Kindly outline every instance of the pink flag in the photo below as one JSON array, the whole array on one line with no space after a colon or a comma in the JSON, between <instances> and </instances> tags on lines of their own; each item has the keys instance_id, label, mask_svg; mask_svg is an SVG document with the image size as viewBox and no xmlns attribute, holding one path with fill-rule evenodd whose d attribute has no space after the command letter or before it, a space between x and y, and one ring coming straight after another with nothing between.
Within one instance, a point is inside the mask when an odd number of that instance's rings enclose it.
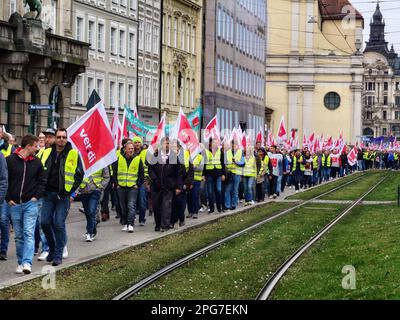
<instances>
[{"instance_id":1,"label":"pink flag","mask_svg":"<svg viewBox=\"0 0 400 320\"><path fill-rule=\"evenodd\" d=\"M302 142L303 148L308 146L307 140L305 132L303 134L303 144Z\"/></svg>"},{"instance_id":2,"label":"pink flag","mask_svg":"<svg viewBox=\"0 0 400 320\"><path fill-rule=\"evenodd\" d=\"M354 146L347 156L348 160L348 163L352 166L356 164L357 162L357 148L358 147Z\"/></svg>"},{"instance_id":3,"label":"pink flag","mask_svg":"<svg viewBox=\"0 0 400 320\"><path fill-rule=\"evenodd\" d=\"M278 130L278 138L281 139L285 140L287 136L287 132L285 127L284 118L283 116L282 116Z\"/></svg>"},{"instance_id":4,"label":"pink flag","mask_svg":"<svg viewBox=\"0 0 400 320\"><path fill-rule=\"evenodd\" d=\"M189 150L191 158L194 159L200 151L200 144L198 140L195 132L192 128L188 120L184 114L182 108L181 108L179 113L177 122L176 126L177 130L177 139L185 149Z\"/></svg>"},{"instance_id":5,"label":"pink flag","mask_svg":"<svg viewBox=\"0 0 400 320\"><path fill-rule=\"evenodd\" d=\"M129 133L127 128L128 122L126 119L126 112L124 107L124 110L122 122L122 136L121 141L124 138L129 138Z\"/></svg>"},{"instance_id":6,"label":"pink flag","mask_svg":"<svg viewBox=\"0 0 400 320\"><path fill-rule=\"evenodd\" d=\"M155 133L149 147L149 151L152 153L154 153L161 141L165 136L166 115L166 114L164 111L163 117L161 119L159 124L158 125Z\"/></svg>"},{"instance_id":7,"label":"pink flag","mask_svg":"<svg viewBox=\"0 0 400 320\"><path fill-rule=\"evenodd\" d=\"M82 164L85 173L84 177L88 177L97 171L106 167L117 160L115 149L115 143L105 109L104 105L101 101L82 116L79 120L74 123L67 129L68 135L68 139L71 143L74 149L78 149Z\"/></svg>"},{"instance_id":8,"label":"pink flag","mask_svg":"<svg viewBox=\"0 0 400 320\"><path fill-rule=\"evenodd\" d=\"M271 146L275 145L274 139L273 138L272 133L270 130L268 134L267 146L271 147Z\"/></svg>"},{"instance_id":9,"label":"pink flag","mask_svg":"<svg viewBox=\"0 0 400 320\"><path fill-rule=\"evenodd\" d=\"M216 139L220 144L220 133L218 123L217 116L214 116L210 121L205 128L204 133L204 141L208 143L209 139Z\"/></svg>"},{"instance_id":10,"label":"pink flag","mask_svg":"<svg viewBox=\"0 0 400 320\"><path fill-rule=\"evenodd\" d=\"M259 142L263 143L262 130L260 129L257 134L256 139L256 143Z\"/></svg>"}]
</instances>

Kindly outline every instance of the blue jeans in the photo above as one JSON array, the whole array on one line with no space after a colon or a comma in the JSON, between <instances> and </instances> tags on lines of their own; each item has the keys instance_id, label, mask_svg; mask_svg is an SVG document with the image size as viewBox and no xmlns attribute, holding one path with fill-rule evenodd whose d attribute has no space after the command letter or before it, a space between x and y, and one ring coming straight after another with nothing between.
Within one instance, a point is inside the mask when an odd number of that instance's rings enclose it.
<instances>
[{"instance_id":1,"label":"blue jeans","mask_svg":"<svg viewBox=\"0 0 400 320\"><path fill-rule=\"evenodd\" d=\"M276 181L277 181L276 185L276 189L274 193L278 195L280 194L281 190L281 185L283 176L276 176Z\"/></svg>"},{"instance_id":2,"label":"blue jeans","mask_svg":"<svg viewBox=\"0 0 400 320\"><path fill-rule=\"evenodd\" d=\"M326 167L324 168L323 169L323 173L324 181L329 181L329 180L331 173L331 168Z\"/></svg>"},{"instance_id":3,"label":"blue jeans","mask_svg":"<svg viewBox=\"0 0 400 320\"><path fill-rule=\"evenodd\" d=\"M32 261L34 253L35 245L35 229L36 223L38 216L38 206L37 201L29 201L22 204L18 204L13 206L9 206L11 217L13 224L15 236L16 250L18 265L26 264L32 265Z\"/></svg>"},{"instance_id":4,"label":"blue jeans","mask_svg":"<svg viewBox=\"0 0 400 320\"><path fill-rule=\"evenodd\" d=\"M254 201L254 194L253 190L255 182L255 178L253 177L244 177L244 189L245 201L247 202Z\"/></svg>"},{"instance_id":5,"label":"blue jeans","mask_svg":"<svg viewBox=\"0 0 400 320\"><path fill-rule=\"evenodd\" d=\"M364 171L364 160L359 160L357 161L358 171Z\"/></svg>"},{"instance_id":6,"label":"blue jeans","mask_svg":"<svg viewBox=\"0 0 400 320\"><path fill-rule=\"evenodd\" d=\"M69 204L69 198L67 197L59 198L57 192L46 192L46 193L43 199L43 203L41 219L41 223L42 229L45 235L48 242L49 248L49 253L54 255L55 259L61 261L64 247L67 241L66 227L65 222L68 214Z\"/></svg>"},{"instance_id":7,"label":"blue jeans","mask_svg":"<svg viewBox=\"0 0 400 320\"><path fill-rule=\"evenodd\" d=\"M136 214L136 206L138 195L138 189L134 188L120 188L117 190L119 202L121 207L121 224L126 225L134 225L135 218Z\"/></svg>"},{"instance_id":8,"label":"blue jeans","mask_svg":"<svg viewBox=\"0 0 400 320\"><path fill-rule=\"evenodd\" d=\"M236 208L238 204L239 198L239 185L241 180L241 176L240 175L232 174L232 179L226 187L225 190L225 207L228 209Z\"/></svg>"},{"instance_id":9,"label":"blue jeans","mask_svg":"<svg viewBox=\"0 0 400 320\"><path fill-rule=\"evenodd\" d=\"M313 187L314 186L318 184L318 170L313 170L312 183Z\"/></svg>"},{"instance_id":10,"label":"blue jeans","mask_svg":"<svg viewBox=\"0 0 400 320\"><path fill-rule=\"evenodd\" d=\"M139 223L143 222L144 223L146 222L145 213L146 215L147 203L147 193L146 188L144 184L142 184L138 190L138 194L137 203L136 207L139 215Z\"/></svg>"},{"instance_id":11,"label":"blue jeans","mask_svg":"<svg viewBox=\"0 0 400 320\"><path fill-rule=\"evenodd\" d=\"M295 190L298 191L300 186L298 185L302 185L303 181L303 177L304 173L300 170L296 170L292 172L293 174L294 179L295 183Z\"/></svg>"},{"instance_id":12,"label":"blue jeans","mask_svg":"<svg viewBox=\"0 0 400 320\"><path fill-rule=\"evenodd\" d=\"M98 234L97 233L96 226L96 217L97 209L100 199L101 195L101 191L97 190L96 190L91 193L87 194L81 194L81 199L84 210L86 217L87 223L86 228L87 234L94 235Z\"/></svg>"},{"instance_id":13,"label":"blue jeans","mask_svg":"<svg viewBox=\"0 0 400 320\"><path fill-rule=\"evenodd\" d=\"M210 211L214 211L214 206L216 202L217 209L219 211L223 210L222 209L221 205L221 201L222 183L221 176L208 176L206 177L207 187L207 192L209 207Z\"/></svg>"},{"instance_id":14,"label":"blue jeans","mask_svg":"<svg viewBox=\"0 0 400 320\"><path fill-rule=\"evenodd\" d=\"M0 216L0 223L1 237L0 252L3 253L7 253L8 249L9 240L10 226L10 219L11 219L8 205L5 200L0 206L0 211L1 209Z\"/></svg>"},{"instance_id":15,"label":"blue jeans","mask_svg":"<svg viewBox=\"0 0 400 320\"><path fill-rule=\"evenodd\" d=\"M36 223L35 236L35 249L37 249L39 248L39 244L36 243L37 239L36 240L37 234L38 233L39 235L39 242L41 242L42 246L42 252L48 252L49 250L49 248L47 240L42 230L41 225L41 215L43 203L43 199L41 199L37 201L38 207L38 218Z\"/></svg>"},{"instance_id":16,"label":"blue jeans","mask_svg":"<svg viewBox=\"0 0 400 320\"><path fill-rule=\"evenodd\" d=\"M189 191L188 202L188 210L189 214L198 214L200 207L200 193L201 181L194 181L193 186L193 188Z\"/></svg>"}]
</instances>

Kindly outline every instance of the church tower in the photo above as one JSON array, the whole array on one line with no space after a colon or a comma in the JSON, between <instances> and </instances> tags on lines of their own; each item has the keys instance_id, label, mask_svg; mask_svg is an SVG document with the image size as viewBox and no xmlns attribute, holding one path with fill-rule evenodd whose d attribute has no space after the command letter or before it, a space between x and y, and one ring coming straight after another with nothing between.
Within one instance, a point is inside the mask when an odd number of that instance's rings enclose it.
<instances>
[{"instance_id":1,"label":"church tower","mask_svg":"<svg viewBox=\"0 0 400 320\"><path fill-rule=\"evenodd\" d=\"M385 21L383 20L383 16L380 10L379 0L376 9L370 24L370 37L368 42L366 42L366 47L364 52L377 52L383 55L388 58L390 53L388 46L388 42L385 41Z\"/></svg>"}]
</instances>

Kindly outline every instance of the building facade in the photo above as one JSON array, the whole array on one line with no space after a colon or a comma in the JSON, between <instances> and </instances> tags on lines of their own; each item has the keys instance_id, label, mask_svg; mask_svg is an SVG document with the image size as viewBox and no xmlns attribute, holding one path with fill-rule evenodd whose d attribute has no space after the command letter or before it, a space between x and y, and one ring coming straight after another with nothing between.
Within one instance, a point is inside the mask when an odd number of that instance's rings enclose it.
<instances>
[{"instance_id":1,"label":"building facade","mask_svg":"<svg viewBox=\"0 0 400 320\"><path fill-rule=\"evenodd\" d=\"M266 34L267 19L266 10L266 0L247 1L241 0L224 1L218 0L206 0L204 8L204 54L203 87L204 115L203 119L205 124L217 114L221 129L229 129L241 125L242 129L253 129L257 131L265 125L265 76Z\"/></svg>"},{"instance_id":2,"label":"building facade","mask_svg":"<svg viewBox=\"0 0 400 320\"><path fill-rule=\"evenodd\" d=\"M389 51L388 44L385 39L385 23L378 3L370 25L370 37L366 45L364 52L364 79L363 102L363 136L368 137L372 137L387 136L391 134L395 136L400 136L400 59L392 46Z\"/></svg>"},{"instance_id":3,"label":"building facade","mask_svg":"<svg viewBox=\"0 0 400 320\"><path fill-rule=\"evenodd\" d=\"M267 107L274 110L272 121L272 132L276 135L281 117L284 116L288 130L296 130L298 137L302 137L304 131L308 136L314 131L318 134L337 136L343 131L344 139L349 142L354 142L360 139L362 124L363 56L360 52L362 41L363 18L348 0L290 0L274 0L268 2L268 32L266 80Z\"/></svg>"},{"instance_id":4,"label":"building facade","mask_svg":"<svg viewBox=\"0 0 400 320\"><path fill-rule=\"evenodd\" d=\"M72 9L70 0L56 1L44 0L41 20L35 20L36 13L23 8L22 1L5 0L0 7L0 71L2 75L0 79L0 123L6 126L7 131L14 133L18 138L29 132L35 134L49 127L66 127L70 125L78 114L71 105L71 89L78 74L83 73L88 65L88 56L89 44L69 38L72 33L71 19ZM52 106L52 110L34 110L32 105Z\"/></svg>"},{"instance_id":5,"label":"building facade","mask_svg":"<svg viewBox=\"0 0 400 320\"><path fill-rule=\"evenodd\" d=\"M78 75L72 91L72 108L82 114L86 111L86 104L92 91L96 90L100 97L104 101L107 111L110 115L115 108L119 108L122 115L124 105L134 106L137 99L137 65L138 59L137 55L138 35L138 0L73 0L72 21L72 33L75 40L84 41L90 44L89 53L89 60L90 64L85 73Z\"/></svg>"},{"instance_id":6,"label":"building facade","mask_svg":"<svg viewBox=\"0 0 400 320\"><path fill-rule=\"evenodd\" d=\"M181 106L185 113L190 113L201 104L202 58L202 24L203 0L164 0L163 3L162 65L161 112L166 112L170 123L175 122Z\"/></svg>"},{"instance_id":7,"label":"building facade","mask_svg":"<svg viewBox=\"0 0 400 320\"><path fill-rule=\"evenodd\" d=\"M138 92L137 103L139 116L142 121L151 125L157 125L159 121L160 108L159 101L160 96L159 92L160 80L160 67L161 27L161 0L139 0L138 5L138 17L139 21L138 32Z\"/></svg>"}]
</instances>

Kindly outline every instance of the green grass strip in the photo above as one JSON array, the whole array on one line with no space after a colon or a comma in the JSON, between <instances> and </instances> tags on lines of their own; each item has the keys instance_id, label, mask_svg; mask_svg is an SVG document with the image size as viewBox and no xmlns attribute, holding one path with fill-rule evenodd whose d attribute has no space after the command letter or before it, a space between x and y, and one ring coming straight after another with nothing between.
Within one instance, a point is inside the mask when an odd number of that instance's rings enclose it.
<instances>
[{"instance_id":1,"label":"green grass strip","mask_svg":"<svg viewBox=\"0 0 400 320\"><path fill-rule=\"evenodd\" d=\"M389 177L375 190L369 195L367 196L365 200L374 201L397 201L397 197L398 187L400 184L400 173L397 171L393 171L389 173Z\"/></svg>"},{"instance_id":2,"label":"green grass strip","mask_svg":"<svg viewBox=\"0 0 400 320\"><path fill-rule=\"evenodd\" d=\"M326 184L324 184L319 187L311 189L307 191L303 192L288 197L285 199L302 200L309 200L321 194L333 189L354 179L355 179L361 175L361 173L356 173L354 174Z\"/></svg>"},{"instance_id":3,"label":"green grass strip","mask_svg":"<svg viewBox=\"0 0 400 320\"><path fill-rule=\"evenodd\" d=\"M254 231L228 242L219 248L175 271L138 293L135 299L159 299L163 300L198 299L206 300L215 299L227 299L231 300L244 299L254 299L265 283L267 278L303 243L338 214L344 206L338 205L325 205L313 204L298 209L293 213L271 222Z\"/></svg>"},{"instance_id":4,"label":"green grass strip","mask_svg":"<svg viewBox=\"0 0 400 320\"><path fill-rule=\"evenodd\" d=\"M356 200L365 193L382 177L383 173L369 173L356 182L353 183L327 195L321 198L321 200Z\"/></svg>"},{"instance_id":5,"label":"green grass strip","mask_svg":"<svg viewBox=\"0 0 400 320\"><path fill-rule=\"evenodd\" d=\"M273 299L376 299L400 299L400 248L399 243L400 237L399 233L400 227L400 208L388 205L358 206L336 226L295 264L289 269L287 274L282 278L273 294ZM341 280L350 273L342 273L343 266L353 266L355 270L355 289L343 289ZM344 283L351 284L346 278Z\"/></svg>"},{"instance_id":6,"label":"green grass strip","mask_svg":"<svg viewBox=\"0 0 400 320\"><path fill-rule=\"evenodd\" d=\"M140 280L167 265L201 248L240 230L262 220L267 217L284 209L294 206L294 204L280 203L269 203L264 206L242 213L222 218L211 223L187 230L181 233L172 234L145 244L124 250L85 264L61 270L56 273L56 290L43 290L42 285L42 279L38 278L0 291L0 299L110 299Z\"/></svg>"}]
</instances>

